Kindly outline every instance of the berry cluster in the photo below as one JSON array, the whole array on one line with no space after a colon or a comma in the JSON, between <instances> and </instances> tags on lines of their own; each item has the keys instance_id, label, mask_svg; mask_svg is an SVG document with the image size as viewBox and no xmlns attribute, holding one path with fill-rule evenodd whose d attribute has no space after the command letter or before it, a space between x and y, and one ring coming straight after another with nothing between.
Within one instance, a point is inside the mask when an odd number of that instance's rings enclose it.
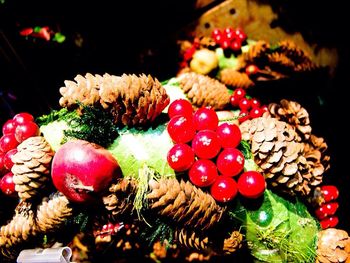
<instances>
[{"instance_id":1,"label":"berry cluster","mask_svg":"<svg viewBox=\"0 0 350 263\"><path fill-rule=\"evenodd\" d=\"M237 88L231 96L230 99L231 106L235 108L239 108L240 109L239 118L239 122L241 123L247 120L260 117L264 114L263 113L268 111L268 110L267 106L261 106L259 100L255 98L248 98L244 89L240 88Z\"/></svg>"},{"instance_id":2,"label":"berry cluster","mask_svg":"<svg viewBox=\"0 0 350 263\"><path fill-rule=\"evenodd\" d=\"M247 36L242 29L238 28L234 29L230 27L227 27L222 30L218 29L214 29L212 32L212 37L217 45L219 45L222 49L226 50L230 50L234 52L240 52L241 50L242 45L246 42Z\"/></svg>"},{"instance_id":3,"label":"berry cluster","mask_svg":"<svg viewBox=\"0 0 350 263\"><path fill-rule=\"evenodd\" d=\"M13 118L6 121L2 127L2 131L3 135L0 139L0 176L2 176L0 183L0 188L4 194L11 196L15 194L15 186L13 182L13 175L11 171L13 164L12 160L12 156L17 153L17 146L26 139L30 137L39 135L40 131L38 125L34 121L34 117L28 113L23 112L16 114Z\"/></svg>"},{"instance_id":4,"label":"berry cluster","mask_svg":"<svg viewBox=\"0 0 350 263\"><path fill-rule=\"evenodd\" d=\"M208 108L200 108L194 111L190 102L183 99L178 99L171 103L169 107L168 114L170 118L167 128L169 135L175 144L168 152L167 159L169 166L177 172L188 172L189 179L195 185L199 187L210 187L210 194L218 201L223 202L227 202L233 199L239 191L241 195L250 198L257 198L265 191L265 179L260 173L253 171L243 172L245 158L242 153L236 147L241 143L241 133L239 128L236 124L223 123L219 125L219 120L215 110ZM233 178L241 174L237 183Z\"/></svg>"},{"instance_id":5,"label":"berry cluster","mask_svg":"<svg viewBox=\"0 0 350 263\"><path fill-rule=\"evenodd\" d=\"M322 228L323 229L335 227L338 223L339 222L338 218L335 214L339 206L338 202L335 202L339 195L339 191L338 191L337 187L336 187L332 185L324 185L326 186L321 186L321 192L324 199L324 203L319 207L315 210L316 217L320 220L320 224Z\"/></svg>"},{"instance_id":6,"label":"berry cluster","mask_svg":"<svg viewBox=\"0 0 350 263\"><path fill-rule=\"evenodd\" d=\"M124 223L120 222L121 223L114 223L116 224L109 223L102 226L102 229L98 230L94 232L94 237L99 236L103 237L111 235L116 235L122 229L127 226L124 226Z\"/></svg>"}]
</instances>

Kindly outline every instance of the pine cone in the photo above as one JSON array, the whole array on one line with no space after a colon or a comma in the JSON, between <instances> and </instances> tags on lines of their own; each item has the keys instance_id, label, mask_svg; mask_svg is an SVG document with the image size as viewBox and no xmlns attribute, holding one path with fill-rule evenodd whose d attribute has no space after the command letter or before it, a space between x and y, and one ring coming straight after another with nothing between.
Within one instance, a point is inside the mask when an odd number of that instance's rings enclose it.
<instances>
[{"instance_id":1,"label":"pine cone","mask_svg":"<svg viewBox=\"0 0 350 263\"><path fill-rule=\"evenodd\" d=\"M246 73L242 73L234 69L230 68L225 68L227 69L223 69L220 73L220 81L225 84L229 86L231 86L235 88L242 88L246 89L255 85L254 83L249 77Z\"/></svg>"},{"instance_id":2,"label":"pine cone","mask_svg":"<svg viewBox=\"0 0 350 263\"><path fill-rule=\"evenodd\" d=\"M109 189L109 194L103 197L103 202L107 210L109 211L113 218L118 216L122 214L129 213L133 210L133 201L137 186L136 181L133 179L122 178L116 183L111 185Z\"/></svg>"},{"instance_id":3,"label":"pine cone","mask_svg":"<svg viewBox=\"0 0 350 263\"><path fill-rule=\"evenodd\" d=\"M190 233L186 230L183 227L183 229L175 231L175 240L179 243L187 248L194 249L199 250L197 251L207 250L209 246L209 240L208 236L201 236L197 234L199 233L194 232L194 231Z\"/></svg>"},{"instance_id":4,"label":"pine cone","mask_svg":"<svg viewBox=\"0 0 350 263\"><path fill-rule=\"evenodd\" d=\"M15 247L24 241L28 241L30 237L34 236L37 232L37 228L35 224L34 215L33 211L31 209L31 204L24 201L21 201L18 205L15 210L15 214L12 220L6 225L1 227L0 232L0 247L2 254L6 257L11 258L15 257L17 252Z\"/></svg>"},{"instance_id":5,"label":"pine cone","mask_svg":"<svg viewBox=\"0 0 350 263\"><path fill-rule=\"evenodd\" d=\"M277 118L277 119L285 122L289 124L294 127L299 136L298 137L298 142L306 140L310 138L312 127L311 129L309 115L305 108L304 108L298 103L293 101L289 101L285 99L280 101L280 104L274 103L269 104L268 106L271 117Z\"/></svg>"},{"instance_id":6,"label":"pine cone","mask_svg":"<svg viewBox=\"0 0 350 263\"><path fill-rule=\"evenodd\" d=\"M138 76L134 75L128 75L124 74L120 77L115 77L108 79L103 79L100 91L100 102L103 108L109 110L113 114L115 123L131 127L132 126L139 126L146 125L154 121L156 117L160 114L169 103L170 99L165 90L157 79L153 79L150 75L147 76L144 74Z\"/></svg>"},{"instance_id":7,"label":"pine cone","mask_svg":"<svg viewBox=\"0 0 350 263\"><path fill-rule=\"evenodd\" d=\"M50 166L54 153L50 146L44 137L40 136L31 137L21 143L17 148L18 152L11 158L14 164L11 170L14 175L13 180L15 184L15 188L20 198L26 200L34 197L44 190L50 180Z\"/></svg>"},{"instance_id":8,"label":"pine cone","mask_svg":"<svg viewBox=\"0 0 350 263\"><path fill-rule=\"evenodd\" d=\"M272 186L279 187L284 191L292 195L296 193L306 196L310 194L311 188L316 181L310 172L306 158L303 156L304 144L296 142L297 135L293 128L286 123L273 118L265 117L261 117L243 122L240 126L243 140L247 140L251 142L251 149L255 161L262 170L265 177Z\"/></svg>"},{"instance_id":9,"label":"pine cone","mask_svg":"<svg viewBox=\"0 0 350 263\"><path fill-rule=\"evenodd\" d=\"M317 256L316 263L327 263L350 262L350 238L347 232L343 230L332 228L327 229L323 230L318 233L317 252Z\"/></svg>"},{"instance_id":10,"label":"pine cone","mask_svg":"<svg viewBox=\"0 0 350 263\"><path fill-rule=\"evenodd\" d=\"M229 255L233 253L242 247L243 235L238 231L233 231L230 237L224 240L223 251L225 254Z\"/></svg>"},{"instance_id":11,"label":"pine cone","mask_svg":"<svg viewBox=\"0 0 350 263\"><path fill-rule=\"evenodd\" d=\"M230 95L226 86L215 79L196 73L193 72L189 73L185 73L179 76L178 78L181 87L194 106L199 107L204 107L209 106L216 110L224 109L225 107L229 105L230 99Z\"/></svg>"},{"instance_id":12,"label":"pine cone","mask_svg":"<svg viewBox=\"0 0 350 263\"><path fill-rule=\"evenodd\" d=\"M84 105L95 106L99 104L99 98L100 100L99 91L101 82L105 78L110 78L110 75L106 74L103 77L99 75L94 75L87 73L85 77L81 75L77 75L74 79L76 81L65 80L64 82L65 86L60 88L59 92L62 96L59 101L60 106L70 108L74 108L78 107L77 101Z\"/></svg>"},{"instance_id":13,"label":"pine cone","mask_svg":"<svg viewBox=\"0 0 350 263\"><path fill-rule=\"evenodd\" d=\"M278 67L278 68L284 70L282 71L287 71L285 70L292 72L295 70L296 66L294 62L284 54L282 53L283 54L275 52L271 54L270 54L267 56L272 69L273 68Z\"/></svg>"},{"instance_id":14,"label":"pine cone","mask_svg":"<svg viewBox=\"0 0 350 263\"><path fill-rule=\"evenodd\" d=\"M150 202L150 207L153 209L158 210L158 214L170 218L178 223L188 226L194 229L201 229L203 230L208 229L217 223L220 219L225 209L217 205L215 201L210 194L205 193L200 189L196 187L189 182L179 181L176 179L162 179L158 182L153 180L149 183L151 191L147 196Z\"/></svg>"},{"instance_id":15,"label":"pine cone","mask_svg":"<svg viewBox=\"0 0 350 263\"><path fill-rule=\"evenodd\" d=\"M72 213L72 209L67 198L62 194L58 192L48 198L44 198L42 202L38 207L37 212L37 216L36 221L38 228L42 233L46 233L53 232L61 228L69 217L71 217Z\"/></svg>"},{"instance_id":16,"label":"pine cone","mask_svg":"<svg viewBox=\"0 0 350 263\"><path fill-rule=\"evenodd\" d=\"M239 59L242 68L247 66L248 64L252 64L267 63L266 59L267 53L270 49L270 45L266 41L260 40L250 47L248 51L243 53L242 54Z\"/></svg>"},{"instance_id":17,"label":"pine cone","mask_svg":"<svg viewBox=\"0 0 350 263\"><path fill-rule=\"evenodd\" d=\"M323 172L326 172L330 167L330 157L327 153L328 146L327 144L322 137L318 137L312 134L311 135L308 141L304 143L304 150L306 158L314 163L315 163L314 168L322 166Z\"/></svg>"}]
</instances>

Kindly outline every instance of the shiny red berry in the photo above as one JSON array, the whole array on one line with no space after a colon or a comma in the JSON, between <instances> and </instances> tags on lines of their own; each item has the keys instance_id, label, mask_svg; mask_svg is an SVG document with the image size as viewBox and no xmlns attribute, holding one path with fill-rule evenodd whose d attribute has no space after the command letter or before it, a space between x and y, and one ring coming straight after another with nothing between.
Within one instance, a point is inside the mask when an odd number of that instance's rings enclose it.
<instances>
[{"instance_id":1,"label":"shiny red berry","mask_svg":"<svg viewBox=\"0 0 350 263\"><path fill-rule=\"evenodd\" d=\"M214 42L219 45L221 44L221 43L224 39L223 35L219 34L214 36L213 35Z\"/></svg>"},{"instance_id":2,"label":"shiny red berry","mask_svg":"<svg viewBox=\"0 0 350 263\"><path fill-rule=\"evenodd\" d=\"M339 195L339 191L337 187L333 185L324 185L322 186L321 187L321 191L323 195L323 197L326 203L337 199Z\"/></svg>"},{"instance_id":3,"label":"shiny red berry","mask_svg":"<svg viewBox=\"0 0 350 263\"><path fill-rule=\"evenodd\" d=\"M242 110L248 111L251 108L251 104L249 99L247 98L242 98L239 103L239 108Z\"/></svg>"},{"instance_id":4,"label":"shiny red berry","mask_svg":"<svg viewBox=\"0 0 350 263\"><path fill-rule=\"evenodd\" d=\"M5 134L9 134L14 133L16 128L17 124L13 119L10 119L6 121L2 127L2 133Z\"/></svg>"},{"instance_id":5,"label":"shiny red berry","mask_svg":"<svg viewBox=\"0 0 350 263\"><path fill-rule=\"evenodd\" d=\"M203 107L198 109L194 112L193 119L193 123L195 127L196 130L216 130L218 126L219 120L215 110L214 110L210 108Z\"/></svg>"},{"instance_id":6,"label":"shiny red berry","mask_svg":"<svg viewBox=\"0 0 350 263\"><path fill-rule=\"evenodd\" d=\"M238 180L238 190L241 195L247 198L252 198L254 199L259 197L264 193L266 186L265 178L264 177L261 173L254 171L248 171L241 174Z\"/></svg>"},{"instance_id":7,"label":"shiny red berry","mask_svg":"<svg viewBox=\"0 0 350 263\"><path fill-rule=\"evenodd\" d=\"M332 217L327 217L323 219L320 222L320 226L321 224L322 229L333 228L339 223L339 220L337 216L330 216Z\"/></svg>"},{"instance_id":8,"label":"shiny red berry","mask_svg":"<svg viewBox=\"0 0 350 263\"><path fill-rule=\"evenodd\" d=\"M243 123L245 121L250 119L250 115L248 111L244 110L241 110L239 114L238 121L239 119L239 123Z\"/></svg>"},{"instance_id":9,"label":"shiny red berry","mask_svg":"<svg viewBox=\"0 0 350 263\"><path fill-rule=\"evenodd\" d=\"M238 107L239 105L239 103L240 99L233 95L231 95L230 98L230 104L234 107Z\"/></svg>"},{"instance_id":10,"label":"shiny red berry","mask_svg":"<svg viewBox=\"0 0 350 263\"><path fill-rule=\"evenodd\" d=\"M242 136L241 132L239 128L236 124L223 123L218 126L217 130L217 134L221 143L222 148L235 148L240 144L242 137Z\"/></svg>"},{"instance_id":11,"label":"shiny red berry","mask_svg":"<svg viewBox=\"0 0 350 263\"><path fill-rule=\"evenodd\" d=\"M246 92L245 90L241 88L236 88L233 94L233 96L234 96L238 99L242 99L246 96Z\"/></svg>"},{"instance_id":12,"label":"shiny red berry","mask_svg":"<svg viewBox=\"0 0 350 263\"><path fill-rule=\"evenodd\" d=\"M221 41L220 45L222 49L228 49L230 46L230 41L227 39L225 39Z\"/></svg>"},{"instance_id":13,"label":"shiny red berry","mask_svg":"<svg viewBox=\"0 0 350 263\"><path fill-rule=\"evenodd\" d=\"M260 117L263 115L263 110L261 108L255 107L256 108L252 108L249 113L250 118L252 119Z\"/></svg>"},{"instance_id":14,"label":"shiny red berry","mask_svg":"<svg viewBox=\"0 0 350 263\"><path fill-rule=\"evenodd\" d=\"M182 99L176 99L169 105L168 112L169 117L171 118L177 115L179 115L191 118L193 114L193 109L192 105L188 100Z\"/></svg>"},{"instance_id":15,"label":"shiny red berry","mask_svg":"<svg viewBox=\"0 0 350 263\"><path fill-rule=\"evenodd\" d=\"M9 196L13 196L13 197L17 196L17 192L15 190L15 185L13 181L13 174L12 172L8 172L8 173L4 175L1 179L0 184L0 188L3 193Z\"/></svg>"},{"instance_id":16,"label":"shiny red berry","mask_svg":"<svg viewBox=\"0 0 350 263\"><path fill-rule=\"evenodd\" d=\"M217 168L222 175L229 176L235 176L237 175L243 170L244 166L244 162L245 160L243 154L238 149L232 148L226 148L219 154L216 162Z\"/></svg>"},{"instance_id":17,"label":"shiny red berry","mask_svg":"<svg viewBox=\"0 0 350 263\"><path fill-rule=\"evenodd\" d=\"M264 105L260 107L262 109L263 113L268 112L269 112L268 106L266 105Z\"/></svg>"},{"instance_id":18,"label":"shiny red berry","mask_svg":"<svg viewBox=\"0 0 350 263\"><path fill-rule=\"evenodd\" d=\"M214 29L213 29L212 33L212 37L214 37L218 35L222 35L222 33L220 29L216 28Z\"/></svg>"},{"instance_id":19,"label":"shiny red berry","mask_svg":"<svg viewBox=\"0 0 350 263\"><path fill-rule=\"evenodd\" d=\"M8 172L8 171L5 166L4 161L5 153L1 152L0 153L0 177L3 175Z\"/></svg>"},{"instance_id":20,"label":"shiny red berry","mask_svg":"<svg viewBox=\"0 0 350 263\"><path fill-rule=\"evenodd\" d=\"M235 39L231 42L230 47L233 51L240 51L242 46L241 41L237 40L239 39Z\"/></svg>"},{"instance_id":21,"label":"shiny red berry","mask_svg":"<svg viewBox=\"0 0 350 263\"><path fill-rule=\"evenodd\" d=\"M28 121L34 121L34 119L33 115L30 114L25 112L23 112L16 114L13 118L13 119L17 124L21 124Z\"/></svg>"},{"instance_id":22,"label":"shiny red berry","mask_svg":"<svg viewBox=\"0 0 350 263\"><path fill-rule=\"evenodd\" d=\"M194 137L192 141L192 147L196 156L200 158L206 159L210 159L216 157L219 152L221 148L221 145L218 136L216 132L211 130L200 130Z\"/></svg>"},{"instance_id":23,"label":"shiny red berry","mask_svg":"<svg viewBox=\"0 0 350 263\"><path fill-rule=\"evenodd\" d=\"M190 180L195 186L202 187L206 187L210 185L215 181L218 176L218 174L216 166L211 160L205 159L199 159L193 164L189 171L189 176Z\"/></svg>"},{"instance_id":24,"label":"shiny red berry","mask_svg":"<svg viewBox=\"0 0 350 263\"><path fill-rule=\"evenodd\" d=\"M250 98L250 103L252 108L259 108L260 106L260 101L258 99L254 98L252 98L251 100Z\"/></svg>"},{"instance_id":25,"label":"shiny red berry","mask_svg":"<svg viewBox=\"0 0 350 263\"><path fill-rule=\"evenodd\" d=\"M241 28L237 28L235 31L235 34L237 38L238 39L242 42L244 42L247 38L247 36Z\"/></svg>"},{"instance_id":26,"label":"shiny red berry","mask_svg":"<svg viewBox=\"0 0 350 263\"><path fill-rule=\"evenodd\" d=\"M19 143L16 139L15 134L4 134L0 139L0 150L5 153L17 147Z\"/></svg>"},{"instance_id":27,"label":"shiny red berry","mask_svg":"<svg viewBox=\"0 0 350 263\"><path fill-rule=\"evenodd\" d=\"M315 210L316 217L319 219L322 219L332 215L334 215L337 210L339 206L340 205L336 202L331 202L322 205Z\"/></svg>"},{"instance_id":28,"label":"shiny red berry","mask_svg":"<svg viewBox=\"0 0 350 263\"><path fill-rule=\"evenodd\" d=\"M259 69L256 65L250 64L252 65L248 65L245 69L245 73L249 76L254 75L258 73Z\"/></svg>"},{"instance_id":29,"label":"shiny red berry","mask_svg":"<svg viewBox=\"0 0 350 263\"><path fill-rule=\"evenodd\" d=\"M231 27L226 27L224 30L224 34L226 35L230 34L234 34L235 32L235 30Z\"/></svg>"},{"instance_id":30,"label":"shiny red berry","mask_svg":"<svg viewBox=\"0 0 350 263\"><path fill-rule=\"evenodd\" d=\"M167 155L167 159L169 166L177 172L181 172L187 170L191 167L194 162L195 158L194 152L192 148L186 144L175 144L169 151Z\"/></svg>"},{"instance_id":31,"label":"shiny red berry","mask_svg":"<svg viewBox=\"0 0 350 263\"><path fill-rule=\"evenodd\" d=\"M192 140L195 134L195 129L191 118L184 117L184 116L177 115L170 119L170 120L167 126L167 130L170 137L175 143L186 143Z\"/></svg>"},{"instance_id":32,"label":"shiny red berry","mask_svg":"<svg viewBox=\"0 0 350 263\"><path fill-rule=\"evenodd\" d=\"M235 180L230 177L223 176L219 176L216 180L212 185L210 189L210 192L214 199L219 202L226 202L230 201L235 198L238 192L237 184Z\"/></svg>"},{"instance_id":33,"label":"shiny red berry","mask_svg":"<svg viewBox=\"0 0 350 263\"><path fill-rule=\"evenodd\" d=\"M31 137L37 136L40 134L40 130L38 125L32 121L26 121L22 123L17 125L15 133L16 140L19 142L22 142L27 139Z\"/></svg>"},{"instance_id":34,"label":"shiny red berry","mask_svg":"<svg viewBox=\"0 0 350 263\"><path fill-rule=\"evenodd\" d=\"M12 160L12 156L17 153L17 149L16 148L11 150L6 153L3 160L5 168L8 170L12 170L11 169L14 164Z\"/></svg>"}]
</instances>

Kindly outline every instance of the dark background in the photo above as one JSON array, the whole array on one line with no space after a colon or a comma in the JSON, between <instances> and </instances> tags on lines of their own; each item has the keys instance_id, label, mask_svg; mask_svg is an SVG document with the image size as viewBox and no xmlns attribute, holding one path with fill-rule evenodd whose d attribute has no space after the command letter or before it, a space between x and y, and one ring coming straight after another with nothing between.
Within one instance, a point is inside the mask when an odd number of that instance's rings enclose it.
<instances>
[{"instance_id":1,"label":"dark background","mask_svg":"<svg viewBox=\"0 0 350 263\"><path fill-rule=\"evenodd\" d=\"M200 15L205 9L195 9L195 1L178 0L174 1L69 1L65 0L41 1L28 1L6 0L0 7L0 109L1 123L18 112L27 111L37 116L58 108L59 90L65 79L72 79L78 74L84 74L88 72L102 74L106 72L117 75L124 73L149 73L161 80L168 79L176 74L178 53L174 35L183 27ZM337 185L341 192L339 201L340 207L337 213L340 219L339 228L350 230L350 210L347 202L350 200L348 159L349 143L349 133L346 127L349 117L348 97L345 93L348 88L348 66L349 54L348 43L345 39L349 31L344 25L346 9L340 1L288 0L282 1L268 1L280 15L277 23L290 32L300 31L310 43L337 48L340 60L334 75L320 74L316 76L278 83L284 87L274 85L259 91L261 96L273 99L284 98L296 98L310 113L314 134L324 137L328 143L331 157L331 169L325 177L325 182ZM49 25L54 30L61 31L67 38L64 43L48 42L38 39L36 41L28 40L18 34L24 27L42 26ZM82 46L76 45L82 39Z\"/></svg>"}]
</instances>

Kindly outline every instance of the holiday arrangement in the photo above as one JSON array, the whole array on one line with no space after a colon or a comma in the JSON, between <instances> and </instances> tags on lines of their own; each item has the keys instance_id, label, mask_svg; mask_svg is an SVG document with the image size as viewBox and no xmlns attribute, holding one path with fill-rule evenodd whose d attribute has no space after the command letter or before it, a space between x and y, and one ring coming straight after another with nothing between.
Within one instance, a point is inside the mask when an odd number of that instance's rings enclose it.
<instances>
[{"instance_id":1,"label":"holiday arrangement","mask_svg":"<svg viewBox=\"0 0 350 263\"><path fill-rule=\"evenodd\" d=\"M250 90L261 81L273 81L318 68L305 53L289 40L273 45L266 42L249 40L241 29L226 28L214 30L212 36L182 42L180 70L177 76L163 82L149 75L124 74L120 76L91 74L77 75L73 81L66 80L60 90L60 108L35 118L30 113L20 112L3 124L0 142L1 199L18 199L12 215L1 219L3 224L0 230L0 251L4 260L13 261L23 249L52 247L58 244L71 246L74 262L96 261L106 255L113 260L141 255L157 262L169 259L183 261L235 258L242 254L253 260L264 262L350 262L350 239L347 232L337 228L338 186L323 184L323 176L330 168L325 139L314 134L307 109L297 102L285 99L262 105L259 99L249 95Z\"/></svg>"}]
</instances>

